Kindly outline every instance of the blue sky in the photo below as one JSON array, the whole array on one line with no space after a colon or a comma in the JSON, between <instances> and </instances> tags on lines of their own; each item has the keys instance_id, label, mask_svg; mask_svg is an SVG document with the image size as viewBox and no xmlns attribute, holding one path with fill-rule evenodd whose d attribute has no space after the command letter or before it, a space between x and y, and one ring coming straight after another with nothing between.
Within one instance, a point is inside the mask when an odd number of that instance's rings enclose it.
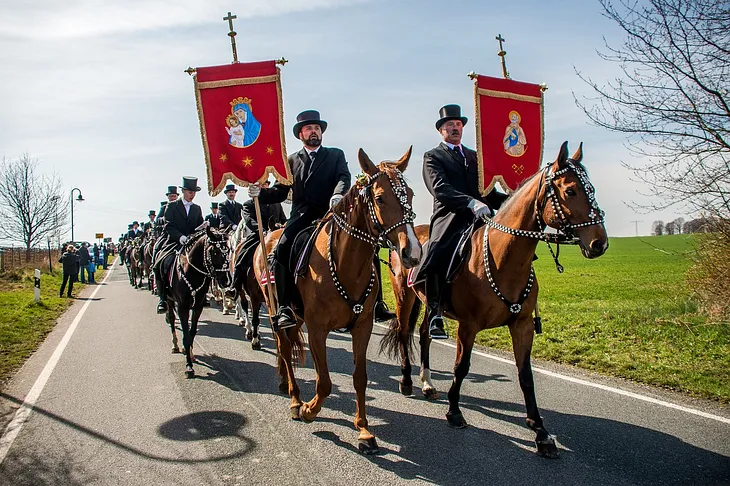
<instances>
[{"instance_id":1,"label":"blue sky","mask_svg":"<svg viewBox=\"0 0 730 486\"><path fill-rule=\"evenodd\" d=\"M183 71L186 67L222 64L232 61L226 23L221 19L229 10L235 13L239 60L250 61L286 57L290 62L282 70L287 149L290 154L302 146L290 133L297 112L316 108L329 123L323 144L343 148L354 176L358 171L356 152L362 146L374 160L397 159L412 143L415 152L406 175L416 193L417 223L428 222L432 201L421 179L422 154L440 142L434 126L441 105L458 102L473 122L473 84L465 75L471 71L497 76L501 74L495 37L500 32L506 39L508 69L514 79L550 85L545 95L545 159L553 160L563 140L570 140L572 150L583 140L585 158L612 236L634 235L634 220L640 220L639 233L648 233L652 220L670 220L682 214L671 211L637 215L625 202L644 200L621 161L638 162L623 148L622 137L590 125L574 103L572 94L591 94L574 69L601 81L617 74L617 68L601 60L596 53L605 38L616 45L622 36L615 25L601 16L598 1L538 1L520 2L407 0L401 1L280 0L263 2L178 0L174 2L57 0L0 4L0 62L4 68L0 92L0 157L14 158L25 152L40 159L43 172L58 171L68 189L79 186L86 201L75 206L76 238L91 240L97 231L116 238L134 218L143 222L149 209L157 209L168 185L180 184L182 175L198 175L204 188L205 169L191 79ZM470 122L465 129L464 144L475 147L474 124ZM195 200L206 210L212 198L201 192Z\"/></svg>"}]
</instances>

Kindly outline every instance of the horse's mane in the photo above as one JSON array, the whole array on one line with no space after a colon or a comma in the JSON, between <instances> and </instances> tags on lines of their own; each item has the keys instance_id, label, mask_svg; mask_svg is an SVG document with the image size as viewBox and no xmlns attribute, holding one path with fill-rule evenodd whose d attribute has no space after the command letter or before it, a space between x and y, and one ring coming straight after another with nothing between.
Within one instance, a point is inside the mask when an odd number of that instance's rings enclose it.
<instances>
[{"instance_id":1,"label":"horse's mane","mask_svg":"<svg viewBox=\"0 0 730 486\"><path fill-rule=\"evenodd\" d=\"M340 205L344 205L344 209L354 205L360 194L360 190L357 184L353 184L347 192L343 195L343 199L332 209L336 209L340 207ZM377 167L379 172L383 172L388 176L391 181L397 180L396 173L398 170L394 162L390 161L382 161ZM332 210L330 211L323 219L330 219Z\"/></svg>"},{"instance_id":2,"label":"horse's mane","mask_svg":"<svg viewBox=\"0 0 730 486\"><path fill-rule=\"evenodd\" d=\"M509 209L514 203L514 201L520 199L526 191L526 188L535 178L540 177L544 169L541 169L527 179L522 182L514 192L512 192L499 209L501 213Z\"/></svg>"}]
</instances>

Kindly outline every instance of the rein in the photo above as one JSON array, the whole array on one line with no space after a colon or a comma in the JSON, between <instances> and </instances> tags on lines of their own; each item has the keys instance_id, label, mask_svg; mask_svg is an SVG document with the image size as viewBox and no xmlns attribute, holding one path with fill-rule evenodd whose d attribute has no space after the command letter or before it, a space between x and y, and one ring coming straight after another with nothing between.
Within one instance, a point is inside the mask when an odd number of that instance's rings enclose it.
<instances>
[{"instance_id":1,"label":"rein","mask_svg":"<svg viewBox=\"0 0 730 486\"><path fill-rule=\"evenodd\" d=\"M331 277L338 292L348 305L354 314L349 323L342 331L349 331L353 326L358 316L364 309L364 304L373 289L375 281L375 267L371 263L371 273L368 285L360 299L356 300L349 296L337 276L335 264L332 257L335 226L349 236L361 240L373 246L373 256L378 252L380 246L386 246L391 250L396 249L391 241L386 238L388 234L402 225L413 224L415 214L407 199L407 186L401 172L395 168L396 184L392 177L386 171L379 171L373 175L362 174L357 178L356 185L359 189L359 195L363 197L367 205L370 221L377 232L377 236L351 225L344 214L340 215L332 208L330 212L332 216L331 221L332 227L328 239L328 261ZM372 194L372 186L376 179L384 175L389 179L394 192L403 210L404 216L402 220L386 229L376 215Z\"/></svg>"},{"instance_id":2,"label":"rein","mask_svg":"<svg viewBox=\"0 0 730 486\"><path fill-rule=\"evenodd\" d=\"M195 243L205 235L206 230L204 229L192 235L180 249L176 256L175 263L177 271L182 281L186 284L192 295L192 303L191 307L194 308L197 294L207 283L215 277L216 272L228 272L227 258L223 267L219 269L214 267L210 253L211 246L222 252L228 252L227 242L223 241L218 241L212 242L207 238L203 245L203 264L205 271L194 265L190 257L190 253L194 248ZM182 268L182 264L180 260L181 255L185 256L188 266L203 276L203 280L199 287L194 288L188 279L185 272Z\"/></svg>"}]
</instances>

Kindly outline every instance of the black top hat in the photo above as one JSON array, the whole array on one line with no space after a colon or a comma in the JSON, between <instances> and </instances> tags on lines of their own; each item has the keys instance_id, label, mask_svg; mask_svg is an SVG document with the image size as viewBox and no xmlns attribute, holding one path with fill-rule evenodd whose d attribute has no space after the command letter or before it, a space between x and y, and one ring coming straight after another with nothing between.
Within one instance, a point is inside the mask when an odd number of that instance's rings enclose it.
<instances>
[{"instance_id":1,"label":"black top hat","mask_svg":"<svg viewBox=\"0 0 730 486\"><path fill-rule=\"evenodd\" d=\"M211 202L211 209L218 209L219 205L219 203L217 202Z\"/></svg>"},{"instance_id":2,"label":"black top hat","mask_svg":"<svg viewBox=\"0 0 730 486\"><path fill-rule=\"evenodd\" d=\"M236 192L238 191L235 186L234 184L227 184L225 188L224 193L226 193L230 191L234 191Z\"/></svg>"},{"instance_id":3,"label":"black top hat","mask_svg":"<svg viewBox=\"0 0 730 486\"><path fill-rule=\"evenodd\" d=\"M183 176L183 184L179 187L185 190L188 190L196 192L201 191L201 188L197 184L198 179L195 177Z\"/></svg>"},{"instance_id":4,"label":"black top hat","mask_svg":"<svg viewBox=\"0 0 730 486\"><path fill-rule=\"evenodd\" d=\"M161 208L165 207L168 203L168 201L161 201L160 204L160 208Z\"/></svg>"},{"instance_id":5,"label":"black top hat","mask_svg":"<svg viewBox=\"0 0 730 486\"><path fill-rule=\"evenodd\" d=\"M322 133L326 132L327 125L327 121L321 120L319 111L313 110L307 110L300 113L297 117L297 122L293 128L294 135L299 139L300 132L302 127L309 124L318 124L321 128Z\"/></svg>"},{"instance_id":6,"label":"black top hat","mask_svg":"<svg viewBox=\"0 0 730 486\"><path fill-rule=\"evenodd\" d=\"M131 223L129 224L128 225L128 229L132 229L133 228L133 224Z\"/></svg>"},{"instance_id":7,"label":"black top hat","mask_svg":"<svg viewBox=\"0 0 730 486\"><path fill-rule=\"evenodd\" d=\"M132 225L139 225L138 221L133 221Z\"/></svg>"},{"instance_id":8,"label":"black top hat","mask_svg":"<svg viewBox=\"0 0 730 486\"><path fill-rule=\"evenodd\" d=\"M439 112L440 119L435 124L437 130L439 130L444 123L450 120L461 120L463 125L467 125L468 119L465 117L461 116L461 106L454 104L450 104L442 107Z\"/></svg>"},{"instance_id":9,"label":"black top hat","mask_svg":"<svg viewBox=\"0 0 730 486\"><path fill-rule=\"evenodd\" d=\"M154 210L150 210L148 214L149 216L153 216L156 215L156 211Z\"/></svg>"},{"instance_id":10,"label":"black top hat","mask_svg":"<svg viewBox=\"0 0 730 486\"><path fill-rule=\"evenodd\" d=\"M174 194L178 194L177 190L177 186L168 186L168 193L167 191L166 195Z\"/></svg>"}]
</instances>

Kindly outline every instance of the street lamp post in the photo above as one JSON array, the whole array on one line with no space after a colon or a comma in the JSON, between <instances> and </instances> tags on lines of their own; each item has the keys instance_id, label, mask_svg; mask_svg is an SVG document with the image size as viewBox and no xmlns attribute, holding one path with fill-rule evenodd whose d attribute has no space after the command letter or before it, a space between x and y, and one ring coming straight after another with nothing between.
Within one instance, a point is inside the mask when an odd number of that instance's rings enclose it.
<instances>
[{"instance_id":1,"label":"street lamp post","mask_svg":"<svg viewBox=\"0 0 730 486\"><path fill-rule=\"evenodd\" d=\"M70 193L71 209L71 241L75 242L74 233L74 191L78 191L78 196L76 200L83 203L84 199L79 188L73 188Z\"/></svg>"}]
</instances>

